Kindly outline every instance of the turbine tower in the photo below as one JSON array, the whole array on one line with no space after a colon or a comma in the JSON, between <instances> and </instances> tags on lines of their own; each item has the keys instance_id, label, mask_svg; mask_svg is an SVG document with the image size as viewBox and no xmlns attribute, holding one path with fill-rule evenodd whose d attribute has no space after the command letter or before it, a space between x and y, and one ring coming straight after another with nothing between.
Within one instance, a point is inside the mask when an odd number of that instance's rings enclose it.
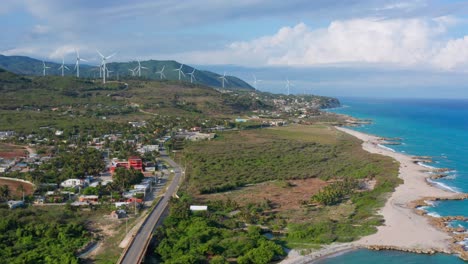
<instances>
[{"instance_id":1,"label":"turbine tower","mask_svg":"<svg viewBox=\"0 0 468 264\"><path fill-rule=\"evenodd\" d=\"M253 79L253 86L256 91L257 89L257 83L261 82L263 80L257 80L256 76L253 74L252 73Z\"/></svg>"},{"instance_id":2,"label":"turbine tower","mask_svg":"<svg viewBox=\"0 0 468 264\"><path fill-rule=\"evenodd\" d=\"M290 95L290 89L293 85L294 86L289 80L288 77L286 81L287 95Z\"/></svg>"},{"instance_id":3,"label":"turbine tower","mask_svg":"<svg viewBox=\"0 0 468 264\"><path fill-rule=\"evenodd\" d=\"M79 77L79 65L80 61L86 61L88 60L82 59L79 55L79 51L75 49L76 55L76 61L74 70L76 70L76 75L78 79Z\"/></svg>"},{"instance_id":4,"label":"turbine tower","mask_svg":"<svg viewBox=\"0 0 468 264\"><path fill-rule=\"evenodd\" d=\"M195 73L196 69L194 68L192 72L186 74L190 75L190 83L194 83L193 82L194 79L196 82Z\"/></svg>"},{"instance_id":5,"label":"turbine tower","mask_svg":"<svg viewBox=\"0 0 468 264\"><path fill-rule=\"evenodd\" d=\"M102 71L103 72L102 76L103 80L103 84L107 83L106 82L106 69L107 71L106 64L107 60L116 55L116 53L114 53L108 56L105 56L97 50L96 50L101 57Z\"/></svg>"},{"instance_id":6,"label":"turbine tower","mask_svg":"<svg viewBox=\"0 0 468 264\"><path fill-rule=\"evenodd\" d=\"M137 68L136 68L138 73L138 77L141 77L141 69L149 69L146 67L141 66L141 64L139 60L137 60L138 64Z\"/></svg>"},{"instance_id":7,"label":"turbine tower","mask_svg":"<svg viewBox=\"0 0 468 264\"><path fill-rule=\"evenodd\" d=\"M49 69L51 67L47 66L46 65L44 61L43 62L43 76L46 76L46 69Z\"/></svg>"},{"instance_id":8,"label":"turbine tower","mask_svg":"<svg viewBox=\"0 0 468 264\"><path fill-rule=\"evenodd\" d=\"M160 79L162 80L164 76L165 79L166 77L164 73L165 65L163 65L163 67L160 71L156 71L155 73L160 75Z\"/></svg>"},{"instance_id":9,"label":"turbine tower","mask_svg":"<svg viewBox=\"0 0 468 264\"><path fill-rule=\"evenodd\" d=\"M61 70L61 76L63 77L64 75L64 71L65 69L68 70L70 69L64 64L64 59L62 56L62 63L60 67L57 69Z\"/></svg>"},{"instance_id":10,"label":"turbine tower","mask_svg":"<svg viewBox=\"0 0 468 264\"><path fill-rule=\"evenodd\" d=\"M181 79L181 73L185 78L185 75L183 71L182 70L182 69L184 65L185 64L181 64L179 68L178 69L174 69L174 71L178 71L178 78L180 82Z\"/></svg>"},{"instance_id":11,"label":"turbine tower","mask_svg":"<svg viewBox=\"0 0 468 264\"><path fill-rule=\"evenodd\" d=\"M225 73L221 76L217 78L221 79L222 83L222 87L224 90L225 86L225 82L228 83L228 81L226 77L226 72L223 72Z\"/></svg>"}]
</instances>

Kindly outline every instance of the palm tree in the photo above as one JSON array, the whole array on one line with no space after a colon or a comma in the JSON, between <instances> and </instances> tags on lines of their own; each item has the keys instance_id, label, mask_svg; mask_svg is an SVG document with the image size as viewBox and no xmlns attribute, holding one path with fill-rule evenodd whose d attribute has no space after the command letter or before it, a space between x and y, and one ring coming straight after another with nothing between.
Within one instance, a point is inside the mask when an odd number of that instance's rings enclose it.
<instances>
[{"instance_id":1,"label":"palm tree","mask_svg":"<svg viewBox=\"0 0 468 264\"><path fill-rule=\"evenodd\" d=\"M25 189L23 185L21 184L17 187L17 191L22 193L22 199L24 203L25 197Z\"/></svg>"}]
</instances>

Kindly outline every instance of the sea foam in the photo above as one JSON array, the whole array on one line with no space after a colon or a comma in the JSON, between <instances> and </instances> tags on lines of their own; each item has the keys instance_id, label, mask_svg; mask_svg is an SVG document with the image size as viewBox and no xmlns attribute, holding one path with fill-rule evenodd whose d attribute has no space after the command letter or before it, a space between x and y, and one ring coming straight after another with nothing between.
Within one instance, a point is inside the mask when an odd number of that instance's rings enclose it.
<instances>
[{"instance_id":1,"label":"sea foam","mask_svg":"<svg viewBox=\"0 0 468 264\"><path fill-rule=\"evenodd\" d=\"M393 152L397 152L395 150L389 147L379 144L378 145L379 147L387 150Z\"/></svg>"},{"instance_id":2,"label":"sea foam","mask_svg":"<svg viewBox=\"0 0 468 264\"><path fill-rule=\"evenodd\" d=\"M427 178L427 181L432 184L435 185L440 188L446 190L456 193L460 193L460 191L459 191L454 187L449 186L443 183L432 180L429 178Z\"/></svg>"}]
</instances>

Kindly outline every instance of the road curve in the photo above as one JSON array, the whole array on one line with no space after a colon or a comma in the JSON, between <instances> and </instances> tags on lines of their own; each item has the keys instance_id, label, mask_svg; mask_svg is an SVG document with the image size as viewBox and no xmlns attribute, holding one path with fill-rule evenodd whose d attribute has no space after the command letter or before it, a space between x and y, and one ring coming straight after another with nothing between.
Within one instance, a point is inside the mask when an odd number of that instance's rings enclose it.
<instances>
[{"instance_id":1,"label":"road curve","mask_svg":"<svg viewBox=\"0 0 468 264\"><path fill-rule=\"evenodd\" d=\"M140 262L143 258L147 248L146 249L147 243L156 225L167 206L171 197L173 196L176 191L180 181L181 177L181 167L171 159L167 155L163 150L160 154L161 154L161 159L165 160L169 165L173 167L175 176L174 177L161 201L158 204L152 211L140 228L133 241L126 251L125 255L119 263L128 264L136 264Z\"/></svg>"}]
</instances>

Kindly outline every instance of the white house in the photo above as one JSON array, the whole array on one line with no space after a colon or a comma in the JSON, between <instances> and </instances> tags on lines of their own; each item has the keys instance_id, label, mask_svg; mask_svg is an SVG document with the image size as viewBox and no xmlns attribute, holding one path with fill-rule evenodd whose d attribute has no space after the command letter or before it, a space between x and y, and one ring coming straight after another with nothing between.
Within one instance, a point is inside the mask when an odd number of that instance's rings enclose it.
<instances>
[{"instance_id":1,"label":"white house","mask_svg":"<svg viewBox=\"0 0 468 264\"><path fill-rule=\"evenodd\" d=\"M148 185L150 184L145 184L144 183L140 184L134 185L134 189L138 191L144 191L144 192L148 191L150 186Z\"/></svg>"},{"instance_id":2,"label":"white house","mask_svg":"<svg viewBox=\"0 0 468 264\"><path fill-rule=\"evenodd\" d=\"M84 180L78 179L68 179L61 183L60 186L65 187L83 187L84 185Z\"/></svg>"}]
</instances>

